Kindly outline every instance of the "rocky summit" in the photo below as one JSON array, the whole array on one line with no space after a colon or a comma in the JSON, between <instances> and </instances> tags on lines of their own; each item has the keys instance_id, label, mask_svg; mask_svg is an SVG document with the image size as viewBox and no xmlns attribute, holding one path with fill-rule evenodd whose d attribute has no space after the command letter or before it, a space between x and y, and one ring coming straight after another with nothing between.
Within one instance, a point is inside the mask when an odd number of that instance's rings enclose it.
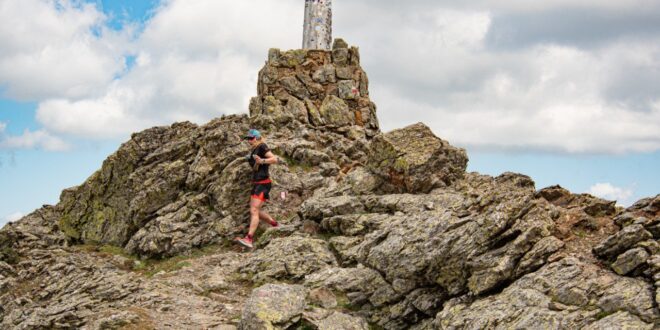
<instances>
[{"instance_id":1,"label":"rocky summit","mask_svg":"<svg viewBox=\"0 0 660 330\"><path fill-rule=\"evenodd\" d=\"M330 50L271 50L258 78L257 95L250 100L249 115L223 116L201 126L186 122L140 131L105 160L101 168L80 185L63 191L58 205L46 205L0 231L0 329L538 329L652 329L660 327L660 195L643 199L626 209L587 194L574 194L556 185L538 190L531 178L522 174L504 173L496 177L466 172L468 158L465 150L452 146L421 123L381 133L374 103L370 100L367 74L361 69L359 50L338 38ZM241 138L250 127L260 129L280 162L270 167L274 185L267 209L280 223L280 227L259 229L255 250L245 251L231 241L246 232L251 170L245 159L249 147Z\"/></svg>"}]
</instances>

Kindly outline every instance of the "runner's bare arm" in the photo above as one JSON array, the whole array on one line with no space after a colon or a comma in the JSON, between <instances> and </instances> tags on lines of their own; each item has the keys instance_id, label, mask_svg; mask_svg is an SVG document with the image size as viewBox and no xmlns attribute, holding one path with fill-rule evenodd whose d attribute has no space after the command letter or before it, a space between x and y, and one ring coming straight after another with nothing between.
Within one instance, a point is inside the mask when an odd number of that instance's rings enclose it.
<instances>
[{"instance_id":1,"label":"runner's bare arm","mask_svg":"<svg viewBox=\"0 0 660 330\"><path fill-rule=\"evenodd\" d=\"M262 158L256 155L254 156L257 164L274 164L278 163L278 158L270 151L269 151L265 154L265 158Z\"/></svg>"}]
</instances>

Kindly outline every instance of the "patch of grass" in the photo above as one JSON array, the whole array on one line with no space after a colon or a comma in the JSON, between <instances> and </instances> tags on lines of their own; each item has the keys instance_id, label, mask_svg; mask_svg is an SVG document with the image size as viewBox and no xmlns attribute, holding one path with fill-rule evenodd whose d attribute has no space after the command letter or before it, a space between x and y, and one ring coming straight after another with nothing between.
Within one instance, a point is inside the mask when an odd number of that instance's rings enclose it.
<instances>
[{"instance_id":1,"label":"patch of grass","mask_svg":"<svg viewBox=\"0 0 660 330\"><path fill-rule=\"evenodd\" d=\"M341 292L334 292L337 300L337 307L344 310L351 311L356 312L354 311L358 311L362 308L360 306L352 305L350 301L345 293Z\"/></svg>"},{"instance_id":2,"label":"patch of grass","mask_svg":"<svg viewBox=\"0 0 660 330\"><path fill-rule=\"evenodd\" d=\"M160 272L171 272L176 271L191 265L190 260L213 254L228 247L224 245L210 245L194 249L185 254L168 258L156 259L141 259L137 256L126 253L124 249L119 247L108 245L100 245L86 244L75 247L82 251L90 253L97 253L101 256L108 257L115 255L121 256L128 259L127 263L119 267L128 271L133 271L141 274L150 277Z\"/></svg>"},{"instance_id":3,"label":"patch of grass","mask_svg":"<svg viewBox=\"0 0 660 330\"><path fill-rule=\"evenodd\" d=\"M287 165L292 171L296 169L300 169L305 172L310 172L313 168L313 166L307 163L298 161L289 156L288 156L284 154L278 154L277 156L285 161Z\"/></svg>"},{"instance_id":4,"label":"patch of grass","mask_svg":"<svg viewBox=\"0 0 660 330\"><path fill-rule=\"evenodd\" d=\"M138 260L133 270L139 272L146 276L150 277L160 272L173 272L181 269L185 267L191 266L190 260L213 254L223 249L223 245L211 245L191 250L189 253L168 258L160 259L154 259Z\"/></svg>"},{"instance_id":5,"label":"patch of grass","mask_svg":"<svg viewBox=\"0 0 660 330\"><path fill-rule=\"evenodd\" d=\"M3 261L11 265L13 264L17 264L20 260L20 256L19 255L16 251L11 248L7 247L2 247L4 248L0 248L0 261Z\"/></svg>"},{"instance_id":6,"label":"patch of grass","mask_svg":"<svg viewBox=\"0 0 660 330\"><path fill-rule=\"evenodd\" d=\"M151 277L156 274L162 272L173 272L179 270L192 264L189 261L185 261L189 258L183 257L174 257L169 259L153 261L154 260L139 261L135 266L133 270L142 274L148 277Z\"/></svg>"},{"instance_id":7,"label":"patch of grass","mask_svg":"<svg viewBox=\"0 0 660 330\"><path fill-rule=\"evenodd\" d=\"M587 235L584 231L580 230L573 230L573 234L581 238L583 238L587 237Z\"/></svg>"},{"instance_id":8,"label":"patch of grass","mask_svg":"<svg viewBox=\"0 0 660 330\"><path fill-rule=\"evenodd\" d=\"M385 329L381 326L377 324L373 323L369 323L368 328L369 326L369 330L383 330Z\"/></svg>"},{"instance_id":9,"label":"patch of grass","mask_svg":"<svg viewBox=\"0 0 660 330\"><path fill-rule=\"evenodd\" d=\"M118 247L109 245L105 245L98 247L98 252L104 253L112 255L118 255L126 257L130 257L130 255L126 253L123 249L123 248Z\"/></svg>"},{"instance_id":10,"label":"patch of grass","mask_svg":"<svg viewBox=\"0 0 660 330\"><path fill-rule=\"evenodd\" d=\"M600 320L606 317L615 313L616 312L610 311L599 311L595 316L596 319L599 320Z\"/></svg>"}]
</instances>

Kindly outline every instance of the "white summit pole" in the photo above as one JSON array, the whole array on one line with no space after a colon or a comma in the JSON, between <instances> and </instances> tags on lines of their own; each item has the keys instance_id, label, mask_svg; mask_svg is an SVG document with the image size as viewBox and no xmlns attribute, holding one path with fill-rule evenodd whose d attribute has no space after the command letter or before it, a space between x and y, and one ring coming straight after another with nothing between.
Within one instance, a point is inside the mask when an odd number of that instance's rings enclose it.
<instances>
[{"instance_id":1,"label":"white summit pole","mask_svg":"<svg viewBox=\"0 0 660 330\"><path fill-rule=\"evenodd\" d=\"M303 49L315 49L330 50L332 39L332 0L305 0L305 12L303 38Z\"/></svg>"}]
</instances>

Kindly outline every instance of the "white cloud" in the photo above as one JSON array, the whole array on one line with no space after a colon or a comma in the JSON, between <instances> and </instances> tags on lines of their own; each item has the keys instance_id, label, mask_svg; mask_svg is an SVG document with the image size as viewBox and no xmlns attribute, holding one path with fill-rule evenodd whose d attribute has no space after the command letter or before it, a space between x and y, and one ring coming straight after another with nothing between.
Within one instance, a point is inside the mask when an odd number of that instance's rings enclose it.
<instances>
[{"instance_id":1,"label":"white cloud","mask_svg":"<svg viewBox=\"0 0 660 330\"><path fill-rule=\"evenodd\" d=\"M372 97L379 107L379 118L386 131L405 124L424 120L436 133L456 144L470 148L536 150L576 153L608 153L647 152L660 150L660 113L657 107L660 97L651 76L640 84L650 91L631 100L641 100L634 109L627 98L612 98L612 90L632 85L624 79L635 80L640 74L629 72L631 67L650 74L660 70L660 37L618 40L598 49L586 49L554 43L538 43L534 47L510 51L490 50L485 42L492 16L485 12L447 10L426 11L409 15L402 12L399 19L376 13L365 27L358 27L360 20L344 22L349 41L360 40L363 63L370 75ZM428 24L444 20L452 26L472 27L467 35L441 24ZM351 3L354 11L367 10L356 3ZM628 88L639 91L643 88Z\"/></svg>"},{"instance_id":2,"label":"white cloud","mask_svg":"<svg viewBox=\"0 0 660 330\"><path fill-rule=\"evenodd\" d=\"M1 134L3 130L0 130L0 149L43 149L49 151L65 151L70 149L70 145L60 138L51 134L44 130L31 131L27 129L25 129L22 135L14 136Z\"/></svg>"},{"instance_id":3,"label":"white cloud","mask_svg":"<svg viewBox=\"0 0 660 330\"><path fill-rule=\"evenodd\" d=\"M174 121L189 120L198 123L203 123L222 114L247 112L248 99L255 94L257 73L267 54L266 45L296 49L299 24L294 23L293 17L299 5L293 1L282 1L276 2L264 0L234 3L230 7L226 1L172 1L161 7L147 24L141 36L132 42L129 48L136 57L135 66L105 87L102 94L91 97L73 99L69 98L48 99L40 103L37 112L37 120L50 131L65 134L71 134L88 138L125 138L131 133L150 126L170 124ZM264 24L268 24L271 29L264 29Z\"/></svg>"},{"instance_id":4,"label":"white cloud","mask_svg":"<svg viewBox=\"0 0 660 330\"><path fill-rule=\"evenodd\" d=\"M615 186L610 183L598 183L589 188L588 193L601 198L609 200L616 200L619 204L626 205L630 205L631 203L630 198L633 196L634 192L630 189L618 187Z\"/></svg>"},{"instance_id":5,"label":"white cloud","mask_svg":"<svg viewBox=\"0 0 660 330\"><path fill-rule=\"evenodd\" d=\"M92 95L103 89L113 78L116 74L124 69L124 63L121 55L125 47L124 43L129 31L124 31L125 36L121 37L115 32L104 27L106 17L96 9L94 5L75 0L22 0L20 1L1 1L0 6L0 42L3 48L0 57L0 84L7 86L4 95L21 100L38 100L50 97L66 97L77 98Z\"/></svg>"},{"instance_id":6,"label":"white cloud","mask_svg":"<svg viewBox=\"0 0 660 330\"><path fill-rule=\"evenodd\" d=\"M19 136L14 136L6 134L5 131L8 124L4 122L0 122L0 149L10 149L39 148L50 151L62 151L67 150L71 147L67 143L58 137L54 136L46 131L45 130L31 131L27 129Z\"/></svg>"},{"instance_id":7,"label":"white cloud","mask_svg":"<svg viewBox=\"0 0 660 330\"><path fill-rule=\"evenodd\" d=\"M660 36L615 37L597 48L535 40L521 49L493 49L489 36L495 21L505 14L533 13L542 16L545 11L588 9L639 13L660 11L658 3L649 0L619 1L548 1L540 3L519 0L460 3L445 1L424 1L412 2L364 0L334 3L335 35L361 47L363 66L370 75L372 98L378 105L381 124L386 130L417 121L427 122L437 134L457 145L485 149L548 150L573 153L614 153L660 151L660 97L656 89L660 67ZM256 94L256 76L266 57L268 47L295 48L300 46L303 4L296 0L210 1L169 0L157 9L140 34L133 37L132 27L116 33L102 27L107 18L94 7L67 1L27 0L4 5L0 11L0 18L7 18L0 26L0 39L8 54L0 56L0 81L11 95L38 99L37 119L46 132L90 138L125 138L132 132L151 126L186 120L201 123L225 113L246 113L249 97ZM126 71L123 55L136 55L135 66ZM523 31L526 26L512 26Z\"/></svg>"}]
</instances>

